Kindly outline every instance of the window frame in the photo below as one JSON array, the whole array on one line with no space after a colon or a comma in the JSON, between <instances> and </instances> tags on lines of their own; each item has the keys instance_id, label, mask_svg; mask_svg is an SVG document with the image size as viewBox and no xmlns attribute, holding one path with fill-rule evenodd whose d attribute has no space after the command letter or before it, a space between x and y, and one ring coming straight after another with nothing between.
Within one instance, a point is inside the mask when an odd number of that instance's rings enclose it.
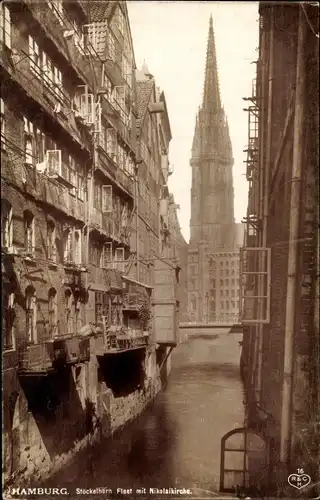
<instances>
[{"instance_id":1,"label":"window frame","mask_svg":"<svg viewBox=\"0 0 320 500\"><path fill-rule=\"evenodd\" d=\"M13 213L12 206L8 200L2 198L1 203L1 247L6 248L10 248L13 243Z\"/></svg>"},{"instance_id":2,"label":"window frame","mask_svg":"<svg viewBox=\"0 0 320 500\"><path fill-rule=\"evenodd\" d=\"M33 286L27 286L25 293L25 301L26 323L26 331L28 343L31 344L37 343L37 303L36 292Z\"/></svg>"},{"instance_id":3,"label":"window frame","mask_svg":"<svg viewBox=\"0 0 320 500\"><path fill-rule=\"evenodd\" d=\"M31 211L27 210L26 210L23 215L24 227L24 238L25 252L28 254L33 255L35 251L35 217Z\"/></svg>"},{"instance_id":4,"label":"window frame","mask_svg":"<svg viewBox=\"0 0 320 500\"><path fill-rule=\"evenodd\" d=\"M9 49L11 50L12 46L12 25L11 14L9 9L8 6L3 3L0 7L1 10L0 15L0 32L1 34L0 39L3 44Z\"/></svg>"},{"instance_id":5,"label":"window frame","mask_svg":"<svg viewBox=\"0 0 320 500\"><path fill-rule=\"evenodd\" d=\"M50 334L51 338L52 338L58 334L58 312L57 297L57 293L56 289L52 288L51 288L48 293L48 322Z\"/></svg>"},{"instance_id":6,"label":"window frame","mask_svg":"<svg viewBox=\"0 0 320 500\"><path fill-rule=\"evenodd\" d=\"M2 304L3 324L3 338L2 345L3 351L10 351L15 349L14 323L15 317L15 295L12 291L6 290L4 285L2 290L3 306Z\"/></svg>"}]
</instances>

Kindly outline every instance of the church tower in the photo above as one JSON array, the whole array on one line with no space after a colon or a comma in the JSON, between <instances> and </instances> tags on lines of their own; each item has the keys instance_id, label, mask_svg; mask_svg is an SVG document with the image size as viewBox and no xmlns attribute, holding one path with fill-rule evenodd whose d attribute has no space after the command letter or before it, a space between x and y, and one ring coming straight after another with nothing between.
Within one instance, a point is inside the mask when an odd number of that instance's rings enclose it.
<instances>
[{"instance_id":1,"label":"church tower","mask_svg":"<svg viewBox=\"0 0 320 500\"><path fill-rule=\"evenodd\" d=\"M191 321L214 321L218 318L231 318L230 314L222 314L220 308L225 308L225 304L221 298L226 290L218 288L221 284L221 278L219 269L223 266L221 259L225 260L226 265L238 256L237 247L237 233L234 215L234 196L232 171L233 163L232 149L227 119L221 101L219 85L215 41L212 16L210 16L202 107L198 110L192 147L192 154L190 163L192 170L191 205L190 236L188 251L188 301L189 317ZM234 312L236 309L236 302L234 302ZM232 279L231 284L237 280Z\"/></svg>"},{"instance_id":2,"label":"church tower","mask_svg":"<svg viewBox=\"0 0 320 500\"><path fill-rule=\"evenodd\" d=\"M232 248L234 244L234 227L233 186L232 169L233 163L232 150L227 120L221 102L219 86L215 42L212 15L210 21L206 60L205 77L202 105L197 114L192 150L191 164L192 170L190 241L191 246L201 241L207 242L212 249Z\"/></svg>"}]
</instances>

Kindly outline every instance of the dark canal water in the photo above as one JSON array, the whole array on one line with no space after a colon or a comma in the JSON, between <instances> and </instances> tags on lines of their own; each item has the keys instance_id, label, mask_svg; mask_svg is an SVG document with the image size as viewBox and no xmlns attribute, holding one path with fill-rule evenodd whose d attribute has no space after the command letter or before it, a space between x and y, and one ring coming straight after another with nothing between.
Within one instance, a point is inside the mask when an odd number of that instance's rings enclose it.
<instances>
[{"instance_id":1,"label":"dark canal water","mask_svg":"<svg viewBox=\"0 0 320 500\"><path fill-rule=\"evenodd\" d=\"M50 481L50 486L67 487L73 499L82 496L76 493L76 488L109 488L115 491L119 488L133 489L133 493L121 494L120 498L134 498L136 488L165 488L191 488L193 496L182 496L182 498L218 498L220 467L220 440L225 433L232 429L243 425L244 411L242 386L239 374L240 349L237 335L224 335L214 339L195 339L179 345L175 350L172 359L172 369L166 389L158 395L153 405L133 424L120 435L105 443L97 446L93 452L79 458L61 473ZM154 495L146 498L171 498L175 495ZM87 493L86 498L99 498L100 495ZM100 498L111 498L107 494Z\"/></svg>"}]
</instances>

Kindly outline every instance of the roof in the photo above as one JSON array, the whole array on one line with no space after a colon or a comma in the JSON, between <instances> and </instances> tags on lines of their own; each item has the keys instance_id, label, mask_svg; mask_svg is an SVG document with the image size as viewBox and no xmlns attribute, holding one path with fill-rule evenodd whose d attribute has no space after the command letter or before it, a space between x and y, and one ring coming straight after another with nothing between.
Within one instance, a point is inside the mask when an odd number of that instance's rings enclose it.
<instances>
[{"instance_id":1,"label":"roof","mask_svg":"<svg viewBox=\"0 0 320 500\"><path fill-rule=\"evenodd\" d=\"M110 15L115 2L104 0L105 1L99 0L89 0L87 3L87 11L89 23L98 22L107 20Z\"/></svg>"},{"instance_id":2,"label":"roof","mask_svg":"<svg viewBox=\"0 0 320 500\"><path fill-rule=\"evenodd\" d=\"M140 129L147 109L149 102L151 93L154 86L154 79L143 81L136 81L137 101L137 129Z\"/></svg>"}]
</instances>

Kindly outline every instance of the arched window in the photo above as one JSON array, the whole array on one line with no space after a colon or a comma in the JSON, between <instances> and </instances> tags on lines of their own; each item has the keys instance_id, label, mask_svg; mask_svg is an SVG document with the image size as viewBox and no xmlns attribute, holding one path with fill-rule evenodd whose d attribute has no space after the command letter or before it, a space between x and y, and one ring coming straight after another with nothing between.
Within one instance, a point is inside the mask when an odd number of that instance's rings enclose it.
<instances>
[{"instance_id":1,"label":"arched window","mask_svg":"<svg viewBox=\"0 0 320 500\"><path fill-rule=\"evenodd\" d=\"M2 328L3 350L9 350L14 347L13 328L15 315L14 304L15 298L14 293L4 287L3 286L2 293Z\"/></svg>"},{"instance_id":2,"label":"arched window","mask_svg":"<svg viewBox=\"0 0 320 500\"><path fill-rule=\"evenodd\" d=\"M220 304L220 308L223 309L224 309L224 302L221 302Z\"/></svg>"},{"instance_id":3,"label":"arched window","mask_svg":"<svg viewBox=\"0 0 320 500\"><path fill-rule=\"evenodd\" d=\"M230 306L229 301L226 301L226 309L229 310Z\"/></svg>"},{"instance_id":4,"label":"arched window","mask_svg":"<svg viewBox=\"0 0 320 500\"><path fill-rule=\"evenodd\" d=\"M25 290L26 310L26 328L27 338L29 343L33 343L37 341L37 337L36 324L37 320L36 313L36 295L34 287L30 286Z\"/></svg>"},{"instance_id":5,"label":"arched window","mask_svg":"<svg viewBox=\"0 0 320 500\"><path fill-rule=\"evenodd\" d=\"M31 254L33 254L35 249L35 240L34 221L34 217L32 213L32 212L28 211L28 210L24 212L24 231L25 249L26 253Z\"/></svg>"},{"instance_id":6,"label":"arched window","mask_svg":"<svg viewBox=\"0 0 320 500\"><path fill-rule=\"evenodd\" d=\"M66 332L69 336L73 334L73 317L72 312L73 298L72 294L70 290L66 290L65 293L65 320Z\"/></svg>"},{"instance_id":7,"label":"arched window","mask_svg":"<svg viewBox=\"0 0 320 500\"><path fill-rule=\"evenodd\" d=\"M47 252L48 260L55 262L56 260L57 255L56 250L56 235L55 226L54 222L50 221L49 221L47 225Z\"/></svg>"},{"instance_id":8,"label":"arched window","mask_svg":"<svg viewBox=\"0 0 320 500\"><path fill-rule=\"evenodd\" d=\"M12 246L13 235L12 214L12 208L10 203L7 200L3 199L1 201L1 247L8 248Z\"/></svg>"},{"instance_id":9,"label":"arched window","mask_svg":"<svg viewBox=\"0 0 320 500\"><path fill-rule=\"evenodd\" d=\"M49 290L48 297L48 312L49 326L50 336L53 337L57 335L58 334L57 327L58 322L57 313L57 294L56 289L52 288Z\"/></svg>"}]
</instances>

